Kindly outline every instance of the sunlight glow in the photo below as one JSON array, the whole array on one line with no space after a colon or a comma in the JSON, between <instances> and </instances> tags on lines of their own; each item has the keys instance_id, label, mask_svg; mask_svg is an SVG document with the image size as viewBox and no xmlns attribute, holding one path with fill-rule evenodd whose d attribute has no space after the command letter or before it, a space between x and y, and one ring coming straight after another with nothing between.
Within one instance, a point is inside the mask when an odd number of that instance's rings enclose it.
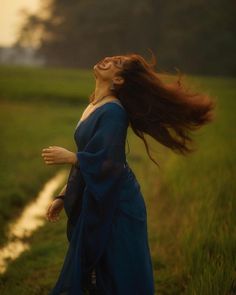
<instances>
[{"instance_id":1,"label":"sunlight glow","mask_svg":"<svg viewBox=\"0 0 236 295\"><path fill-rule=\"evenodd\" d=\"M17 33L19 28L22 23L21 15L20 13L21 9L25 9L29 12L35 12L39 9L40 0L1 0L0 19L0 46L11 46L16 41Z\"/></svg>"}]
</instances>

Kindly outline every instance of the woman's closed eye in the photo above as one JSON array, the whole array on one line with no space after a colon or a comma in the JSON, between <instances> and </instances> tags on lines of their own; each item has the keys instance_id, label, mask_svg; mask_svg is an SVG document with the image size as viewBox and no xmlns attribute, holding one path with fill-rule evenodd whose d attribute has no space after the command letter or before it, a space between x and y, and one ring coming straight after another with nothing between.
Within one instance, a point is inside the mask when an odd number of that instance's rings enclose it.
<instances>
[{"instance_id":1,"label":"woman's closed eye","mask_svg":"<svg viewBox=\"0 0 236 295\"><path fill-rule=\"evenodd\" d=\"M119 68L122 68L123 64L122 60L120 59L122 58L117 58L115 59L114 60L114 65Z\"/></svg>"}]
</instances>

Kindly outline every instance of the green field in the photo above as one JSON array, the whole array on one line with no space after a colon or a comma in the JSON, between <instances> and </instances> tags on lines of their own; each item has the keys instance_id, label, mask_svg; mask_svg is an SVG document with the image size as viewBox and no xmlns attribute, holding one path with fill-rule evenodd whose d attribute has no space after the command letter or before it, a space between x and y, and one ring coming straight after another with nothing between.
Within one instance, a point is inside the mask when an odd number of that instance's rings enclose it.
<instances>
[{"instance_id":1,"label":"green field","mask_svg":"<svg viewBox=\"0 0 236 295\"><path fill-rule=\"evenodd\" d=\"M220 77L192 77L188 80L203 90L217 97L216 120L193 135L199 150L187 158L177 155L150 139L154 156L161 166L161 170L149 160L142 141L129 130L128 136L127 159L138 179L147 205L149 237L155 275L156 294L171 295L180 294L209 295L236 294L236 200L235 196L236 188L235 180L236 170L235 112L236 108L236 79ZM94 80L91 72L66 69L39 69L15 67L0 67L0 123L1 137L0 146L1 150L0 191L0 245L6 242L7 223L18 216L29 201L36 197L45 182L63 167L61 166L46 166L41 157L41 149L50 145L58 145L72 150L76 149L73 137L74 129L88 100L88 96L93 89ZM66 216L64 210L58 223L48 223L28 238L32 248L10 264L7 272L1 276L0 287L0 294L5 295L47 295L55 282L62 264L67 247L66 231Z\"/></svg>"}]
</instances>

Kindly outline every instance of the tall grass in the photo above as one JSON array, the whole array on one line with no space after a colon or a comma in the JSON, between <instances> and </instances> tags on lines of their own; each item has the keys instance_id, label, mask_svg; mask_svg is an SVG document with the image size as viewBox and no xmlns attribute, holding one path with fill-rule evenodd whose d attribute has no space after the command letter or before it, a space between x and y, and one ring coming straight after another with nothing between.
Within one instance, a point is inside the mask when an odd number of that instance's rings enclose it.
<instances>
[{"instance_id":1,"label":"tall grass","mask_svg":"<svg viewBox=\"0 0 236 295\"><path fill-rule=\"evenodd\" d=\"M156 211L151 207L152 220L154 224L156 216L157 226L152 225L152 234L158 236L154 255L157 265L157 290L162 294L236 294L235 286L236 280L235 274L236 266L236 217L235 213L236 205L236 184L235 180L236 170L235 165L236 156L234 152L236 148L235 131L235 98L236 92L234 80L220 79L202 79L197 80L203 90L207 88L213 95L217 96L217 117L214 123L198 131L194 137L198 148L197 152L186 158L181 157L170 153L165 164L165 170L161 177L161 185L158 195L158 203L155 207ZM162 264L157 262L162 259ZM166 279L165 283L162 276Z\"/></svg>"}]
</instances>

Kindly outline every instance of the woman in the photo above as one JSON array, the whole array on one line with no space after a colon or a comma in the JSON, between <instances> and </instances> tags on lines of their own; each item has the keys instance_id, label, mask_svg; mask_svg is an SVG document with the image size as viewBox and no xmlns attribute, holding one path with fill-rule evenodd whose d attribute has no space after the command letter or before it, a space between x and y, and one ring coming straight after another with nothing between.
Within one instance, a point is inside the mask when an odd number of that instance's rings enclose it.
<instances>
[{"instance_id":1,"label":"woman","mask_svg":"<svg viewBox=\"0 0 236 295\"><path fill-rule=\"evenodd\" d=\"M90 103L83 113L75 131L74 136L78 149L76 154L61 147L55 146L43 149L42 154L46 165L63 164L72 164L66 187L62 191L50 205L47 214L48 221L56 221L63 206L68 217L67 226L67 237L70 242L63 266L56 284L49 295L69 295L92 294L115 295L154 295L154 283L152 263L148 242L146 207L137 179L126 161L125 146L128 125L143 140L150 159L158 165L156 161L151 157L144 134L148 134L167 147L182 154L186 154L192 151L188 145L192 140L188 132L194 130L211 121L214 104L205 94L190 93L183 88L179 79L177 84L166 84L161 81L154 69L155 63L148 63L142 56L135 54L128 54L120 56L107 57L94 66L94 73L96 80L95 90L90 97Z\"/></svg>"}]
</instances>

